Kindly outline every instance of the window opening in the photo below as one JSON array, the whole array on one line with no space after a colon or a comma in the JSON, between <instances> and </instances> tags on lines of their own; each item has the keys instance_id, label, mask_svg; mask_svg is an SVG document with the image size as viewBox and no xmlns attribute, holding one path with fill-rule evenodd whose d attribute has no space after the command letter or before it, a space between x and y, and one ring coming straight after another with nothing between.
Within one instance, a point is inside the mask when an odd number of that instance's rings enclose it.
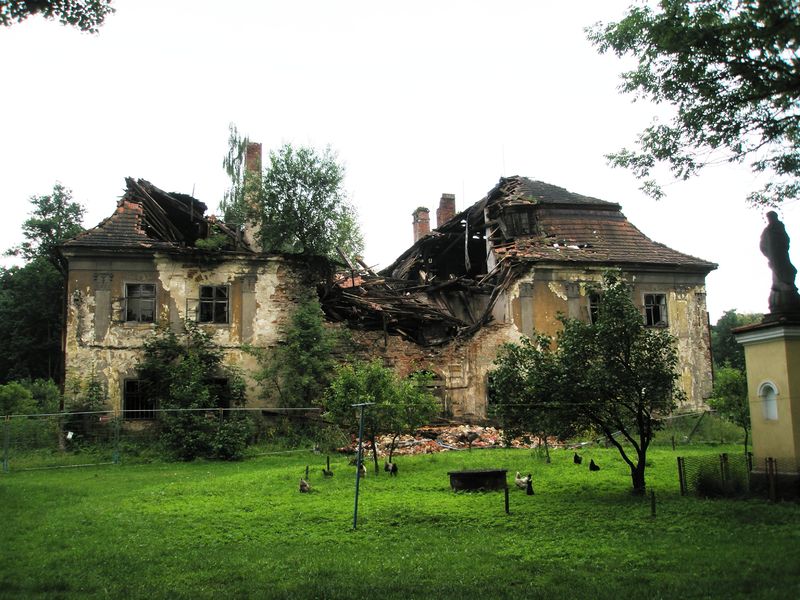
<instances>
[{"instance_id":1,"label":"window opening","mask_svg":"<svg viewBox=\"0 0 800 600\"><path fill-rule=\"evenodd\" d=\"M220 323L224 324L229 322L229 287L225 285L200 286L200 300L198 320L201 323Z\"/></svg>"},{"instance_id":2,"label":"window opening","mask_svg":"<svg viewBox=\"0 0 800 600\"><path fill-rule=\"evenodd\" d=\"M155 305L155 284L125 284L125 320L129 322L154 323Z\"/></svg>"},{"instance_id":3,"label":"window opening","mask_svg":"<svg viewBox=\"0 0 800 600\"><path fill-rule=\"evenodd\" d=\"M231 408L231 400L230 396L229 383L227 378L211 378L208 382L209 389L212 402L216 407L226 409Z\"/></svg>"},{"instance_id":4,"label":"window opening","mask_svg":"<svg viewBox=\"0 0 800 600\"><path fill-rule=\"evenodd\" d=\"M666 294L644 294L645 322L646 326L665 327L668 325L667 316Z\"/></svg>"},{"instance_id":5,"label":"window opening","mask_svg":"<svg viewBox=\"0 0 800 600\"><path fill-rule=\"evenodd\" d=\"M588 297L589 303L589 319L591 324L594 324L598 322L600 307L601 295L595 292L591 292Z\"/></svg>"},{"instance_id":6,"label":"window opening","mask_svg":"<svg viewBox=\"0 0 800 600\"><path fill-rule=\"evenodd\" d=\"M143 392L143 387L140 380L132 379L124 380L123 411L123 418L127 420L151 420L155 418L155 403L151 400L146 398Z\"/></svg>"},{"instance_id":7,"label":"window opening","mask_svg":"<svg viewBox=\"0 0 800 600\"><path fill-rule=\"evenodd\" d=\"M762 401L762 409L764 420L778 420L777 399L777 389L770 383L763 383L759 390L759 396Z\"/></svg>"}]
</instances>

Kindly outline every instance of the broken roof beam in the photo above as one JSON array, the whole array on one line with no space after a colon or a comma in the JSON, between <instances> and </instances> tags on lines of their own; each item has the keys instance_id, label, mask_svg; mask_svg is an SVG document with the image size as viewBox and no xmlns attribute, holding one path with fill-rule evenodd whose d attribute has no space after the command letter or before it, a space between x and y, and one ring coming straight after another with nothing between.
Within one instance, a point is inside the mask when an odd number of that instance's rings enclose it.
<instances>
[{"instance_id":1,"label":"broken roof beam","mask_svg":"<svg viewBox=\"0 0 800 600\"><path fill-rule=\"evenodd\" d=\"M178 228L174 226L163 208L148 192L143 185L138 182L133 181L131 178L127 178L128 190L134 197L139 199L145 209L144 213L144 217L147 223L162 240L167 241L184 242L184 237Z\"/></svg>"}]
</instances>

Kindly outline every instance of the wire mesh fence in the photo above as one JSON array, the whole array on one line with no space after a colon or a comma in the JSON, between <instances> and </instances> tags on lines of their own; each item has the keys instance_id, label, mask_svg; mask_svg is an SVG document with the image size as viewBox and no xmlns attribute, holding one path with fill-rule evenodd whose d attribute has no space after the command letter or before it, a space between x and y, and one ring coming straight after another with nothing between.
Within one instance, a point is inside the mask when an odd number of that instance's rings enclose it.
<instances>
[{"instance_id":1,"label":"wire mesh fence","mask_svg":"<svg viewBox=\"0 0 800 600\"><path fill-rule=\"evenodd\" d=\"M678 467L680 488L683 495L691 493L702 496L711 497L744 495L749 492L750 455L731 455L724 453L715 455L684 457L678 457Z\"/></svg>"},{"instance_id":2,"label":"wire mesh fence","mask_svg":"<svg viewBox=\"0 0 800 600\"><path fill-rule=\"evenodd\" d=\"M349 440L340 430L320 422L317 412L307 410L295 411L276 409L198 409L180 411L156 410L132 419L112 411L79 412L6 416L2 422L2 471L106 464L151 462L170 455L164 444L165 424L190 413L210 430L221 428L233 418L237 419L246 435L245 458L281 451L309 450L315 445L330 447L345 446Z\"/></svg>"},{"instance_id":3,"label":"wire mesh fence","mask_svg":"<svg viewBox=\"0 0 800 600\"><path fill-rule=\"evenodd\" d=\"M723 419L711 411L704 410L693 412L675 413L663 419L661 428L656 435L656 443L663 445L671 443L673 447L690 444L739 443L743 442L745 435L742 429Z\"/></svg>"},{"instance_id":4,"label":"wire mesh fence","mask_svg":"<svg viewBox=\"0 0 800 600\"><path fill-rule=\"evenodd\" d=\"M800 469L795 460L786 458L780 459L769 457L762 459L754 459L752 453L732 455L724 453L704 456L678 457L677 461L680 490L682 495L692 494L705 497L739 497L751 495L765 496L772 500L799 496Z\"/></svg>"},{"instance_id":5,"label":"wire mesh fence","mask_svg":"<svg viewBox=\"0 0 800 600\"><path fill-rule=\"evenodd\" d=\"M786 457L756 457L753 461L753 469L751 475L751 490L759 495L768 497L772 500L800 498L800 465L795 459Z\"/></svg>"}]
</instances>

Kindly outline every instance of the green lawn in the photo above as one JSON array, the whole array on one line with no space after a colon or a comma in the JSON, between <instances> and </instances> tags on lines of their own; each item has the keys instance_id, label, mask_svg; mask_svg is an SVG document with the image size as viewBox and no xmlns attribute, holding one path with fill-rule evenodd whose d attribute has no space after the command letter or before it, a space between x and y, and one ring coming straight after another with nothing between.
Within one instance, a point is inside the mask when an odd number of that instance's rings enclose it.
<instances>
[{"instance_id":1,"label":"green lawn","mask_svg":"<svg viewBox=\"0 0 800 600\"><path fill-rule=\"evenodd\" d=\"M647 480L657 499L657 517L651 517L649 498L631 497L628 471L614 450L588 449L582 467L572 464L572 451L554 451L552 465L526 450L485 450L399 458L399 478L370 475L362 484L359 529L352 532L354 472L344 458L332 457L333 479L322 479L323 457L306 453L258 458L240 463L163 463L20 472L0 475L0 503L3 523L0 546L0 597L5 598L470 598L800 598L800 505L752 500L706 500L679 496L675 462L677 454L741 452L737 446L654 449ZM447 470L497 468L533 473L535 496L511 489L511 515L504 514L502 493L451 493ZM297 486L307 464L311 464L312 494L299 494ZM586 466L592 456L603 469L592 474Z\"/></svg>"}]
</instances>

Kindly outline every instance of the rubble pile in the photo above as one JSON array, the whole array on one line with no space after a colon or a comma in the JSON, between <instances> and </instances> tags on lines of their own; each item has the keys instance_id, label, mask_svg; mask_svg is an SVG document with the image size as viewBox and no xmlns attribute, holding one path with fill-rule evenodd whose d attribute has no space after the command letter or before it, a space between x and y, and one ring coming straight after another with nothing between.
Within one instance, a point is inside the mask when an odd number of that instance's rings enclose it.
<instances>
[{"instance_id":1,"label":"rubble pile","mask_svg":"<svg viewBox=\"0 0 800 600\"><path fill-rule=\"evenodd\" d=\"M500 448L507 447L504 442L502 430L497 428L468 425L456 426L427 426L416 430L413 435L402 435L397 438L394 455L407 455L426 454L454 450L465 450L470 448ZM512 439L508 448L535 448L543 445L543 440L535 436L528 435ZM376 442L379 456L388 456L390 446L392 442L393 435L382 435L377 438ZM343 453L356 452L358 439L354 437L349 446L339 449ZM550 447L556 447L560 443L554 438L548 438L547 442ZM364 452L371 451L371 445L365 440Z\"/></svg>"}]
</instances>

